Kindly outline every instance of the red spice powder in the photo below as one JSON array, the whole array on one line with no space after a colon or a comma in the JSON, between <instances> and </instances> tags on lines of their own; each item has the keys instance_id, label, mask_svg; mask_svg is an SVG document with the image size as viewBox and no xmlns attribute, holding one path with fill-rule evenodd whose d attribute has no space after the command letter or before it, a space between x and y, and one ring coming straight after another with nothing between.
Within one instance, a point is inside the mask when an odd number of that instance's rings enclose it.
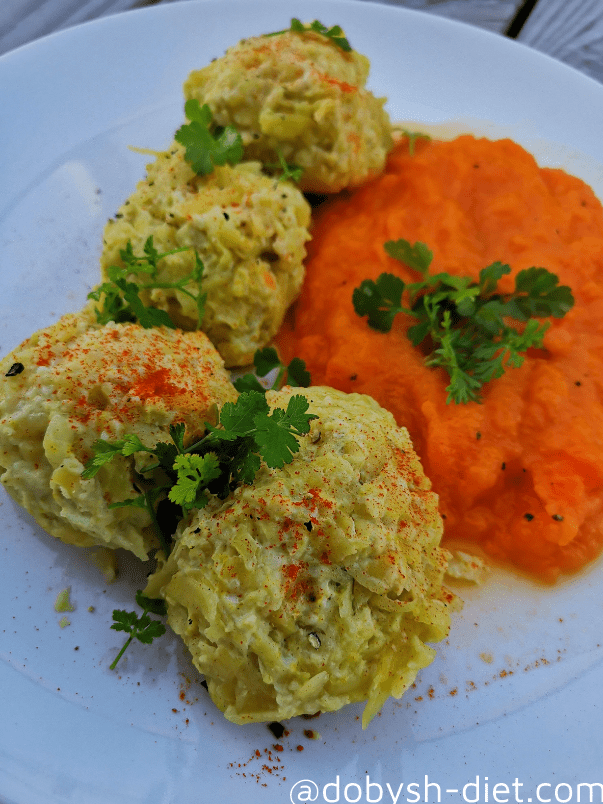
<instances>
[{"instance_id":1,"label":"red spice powder","mask_svg":"<svg viewBox=\"0 0 603 804\"><path fill-rule=\"evenodd\" d=\"M558 169L541 168L530 154L510 140L491 141L464 135L451 142L417 141L412 155L405 140L393 150L384 173L355 192L340 194L315 211L304 288L278 340L284 362L296 356L304 360L315 384L371 395L407 428L445 515L445 539L478 544L488 555L552 582L562 573L578 570L603 551L603 207L587 184ZM477 278L481 269L498 260L511 266L511 274L501 282L503 292L513 288L513 275L532 266L545 266L571 287L576 302L564 319L553 319L542 348L529 350L521 368L511 368L484 388L483 404L454 405L446 402L449 378L444 370L426 367L423 353L406 337L411 318L398 315L389 334L373 331L353 309L352 292L365 279L376 279L381 272L395 273L406 282L416 281L417 273L387 255L383 243L400 238L427 243L434 255L430 271Z\"/></svg>"},{"instance_id":2,"label":"red spice powder","mask_svg":"<svg viewBox=\"0 0 603 804\"><path fill-rule=\"evenodd\" d=\"M282 570L285 577L284 588L285 596L292 600L297 600L301 596L307 592L310 587L310 583L308 579L304 574L308 567L307 562L300 562L283 565Z\"/></svg>"},{"instance_id":3,"label":"red spice powder","mask_svg":"<svg viewBox=\"0 0 603 804\"><path fill-rule=\"evenodd\" d=\"M182 393L183 389L170 381L170 372L168 368L161 368L154 370L147 367L146 373L131 387L130 392L132 395L143 399L147 399L157 397L171 397Z\"/></svg>"},{"instance_id":4,"label":"red spice powder","mask_svg":"<svg viewBox=\"0 0 603 804\"><path fill-rule=\"evenodd\" d=\"M345 93L350 93L358 91L358 87L325 74L318 73L318 78L325 83L327 83L330 85L335 86Z\"/></svg>"}]
</instances>

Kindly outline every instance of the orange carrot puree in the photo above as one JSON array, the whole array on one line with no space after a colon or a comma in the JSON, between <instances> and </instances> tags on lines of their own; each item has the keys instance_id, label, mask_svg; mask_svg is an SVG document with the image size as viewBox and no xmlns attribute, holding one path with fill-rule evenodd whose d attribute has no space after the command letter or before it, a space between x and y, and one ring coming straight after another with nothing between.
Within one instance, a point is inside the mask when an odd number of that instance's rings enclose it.
<instances>
[{"instance_id":1,"label":"orange carrot puree","mask_svg":"<svg viewBox=\"0 0 603 804\"><path fill-rule=\"evenodd\" d=\"M600 552L603 546L603 209L590 187L559 169L541 169L526 151L508 139L495 142L464 135L451 142L417 141L412 157L404 141L393 152L385 174L350 195L342 195L317 210L304 289L291 318L279 335L279 347L287 361L296 354L306 361L314 383L372 395L407 427L441 502L446 539L479 544L488 555L552 582L562 573L576 571ZM500 288L511 291L515 272L531 266L545 266L573 289L575 306L562 320L553 320L543 349L531 350L521 368L511 369L484 388L483 403L446 404L448 376L441 368L425 368L421 349L413 348L405 333L412 320L399 315L390 334L375 332L352 309L352 291L361 281L387 271L413 282L418 275L385 254L383 242L397 238L424 242L435 252L430 271L477 276L480 269L499 259L513 269Z\"/></svg>"}]
</instances>

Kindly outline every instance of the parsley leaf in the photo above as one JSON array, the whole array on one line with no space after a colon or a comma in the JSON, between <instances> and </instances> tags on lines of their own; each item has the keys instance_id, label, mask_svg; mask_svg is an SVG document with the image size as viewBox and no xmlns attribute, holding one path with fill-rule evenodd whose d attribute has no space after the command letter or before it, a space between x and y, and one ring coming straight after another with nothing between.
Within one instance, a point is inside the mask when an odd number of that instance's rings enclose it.
<instances>
[{"instance_id":1,"label":"parsley leaf","mask_svg":"<svg viewBox=\"0 0 603 804\"><path fill-rule=\"evenodd\" d=\"M424 139L430 142L431 138L430 135L421 132L417 132L411 131L404 129L400 129L401 133L408 139L408 147L410 156L414 156L415 150L415 144L418 139Z\"/></svg>"},{"instance_id":2,"label":"parsley leaf","mask_svg":"<svg viewBox=\"0 0 603 804\"><path fill-rule=\"evenodd\" d=\"M93 445L93 454L84 467L83 477L93 478L100 469L118 455L128 457L139 451L153 454L156 459L139 470L144 479L145 491L138 496L109 504L111 509L130 505L147 510L163 553L169 555L172 532L164 533L157 518L157 508L166 499L181 508L181 517L193 508L203 508L212 494L223 500L237 485L252 483L263 459L270 468L280 468L291 460L299 448L298 437L309 432L311 420L316 417L309 412L307 399L301 395L291 396L286 411L278 408L271 411L264 393L252 390L241 393L235 403L225 403L220 410L217 427L207 423L207 435L194 443L185 446L185 428L182 423L170 426L171 443L160 442L152 449L145 447L136 435L131 435L112 443L99 438Z\"/></svg>"},{"instance_id":3,"label":"parsley leaf","mask_svg":"<svg viewBox=\"0 0 603 804\"><path fill-rule=\"evenodd\" d=\"M272 36L290 32L303 33L310 31L324 36L331 40L337 47L346 52L350 52L352 49L340 26L336 25L329 28L317 20L306 26L298 18L292 18L290 28L265 35Z\"/></svg>"},{"instance_id":4,"label":"parsley leaf","mask_svg":"<svg viewBox=\"0 0 603 804\"><path fill-rule=\"evenodd\" d=\"M280 170L281 174L278 180L281 181L289 180L293 182L298 183L302 177L304 171L302 167L292 163L287 163L280 149L277 149L278 162L274 163L266 163L265 167L270 170Z\"/></svg>"},{"instance_id":5,"label":"parsley leaf","mask_svg":"<svg viewBox=\"0 0 603 804\"><path fill-rule=\"evenodd\" d=\"M184 451L184 439L186 428L184 422L180 422L175 424L171 424L169 429L171 437L179 453Z\"/></svg>"},{"instance_id":6,"label":"parsley leaf","mask_svg":"<svg viewBox=\"0 0 603 804\"><path fill-rule=\"evenodd\" d=\"M262 385L255 374L247 373L235 379L233 384L239 392L254 391L260 393L265 393L267 389Z\"/></svg>"},{"instance_id":7,"label":"parsley leaf","mask_svg":"<svg viewBox=\"0 0 603 804\"><path fill-rule=\"evenodd\" d=\"M280 151L278 153L279 165L282 171L279 181L291 180L297 184L301 179L304 171L302 167L292 163L291 164L286 162Z\"/></svg>"},{"instance_id":8,"label":"parsley leaf","mask_svg":"<svg viewBox=\"0 0 603 804\"><path fill-rule=\"evenodd\" d=\"M174 468L177 472L177 482L170 490L168 496L171 501L179 505L186 511L194 507L204 507L208 501L205 490L211 481L219 477L221 473L218 459L215 454L209 453L204 455L194 454L186 454L178 455L174 462Z\"/></svg>"},{"instance_id":9,"label":"parsley leaf","mask_svg":"<svg viewBox=\"0 0 603 804\"><path fill-rule=\"evenodd\" d=\"M103 303L95 309L97 321L104 326L111 320L118 323L137 322L144 328L164 326L175 330L176 326L166 311L144 304L140 296L140 290L163 289L175 289L195 300L198 316L198 327L202 323L207 293L200 291L205 267L195 251L195 266L189 274L174 282L162 282L158 280L159 262L171 255L190 250L187 246L161 253L154 246L153 237L149 235L143 247L143 255L135 255L131 241L119 252L124 266L113 265L108 267L107 272L108 280L100 285L88 294L89 299ZM194 283L197 287L196 293L191 292L189 286ZM132 275L140 281L132 281Z\"/></svg>"},{"instance_id":10,"label":"parsley leaf","mask_svg":"<svg viewBox=\"0 0 603 804\"><path fill-rule=\"evenodd\" d=\"M174 329L175 327L169 314L164 310L151 307L146 307L143 303L138 294L139 288L135 283L118 280L115 283L119 289L123 289L123 297L130 312L134 319L144 328L150 328L164 326Z\"/></svg>"},{"instance_id":11,"label":"parsley leaf","mask_svg":"<svg viewBox=\"0 0 603 804\"><path fill-rule=\"evenodd\" d=\"M167 612L166 603L162 600L148 598L143 593L141 589L136 592L136 602L142 609L142 615L138 616L135 612L128 612L124 610L114 610L112 629L127 632L129 636L109 668L114 670L126 650L135 638L144 644L151 644L155 638L162 636L166 630L165 624L149 616L149 612L159 616L165 616Z\"/></svg>"},{"instance_id":12,"label":"parsley leaf","mask_svg":"<svg viewBox=\"0 0 603 804\"><path fill-rule=\"evenodd\" d=\"M127 435L124 439L114 442L109 442L99 438L93 445L93 455L86 465L84 470L81 475L83 479L91 479L96 475L102 466L109 462L117 455L121 455L127 457L138 451L144 451L153 453L153 450L145 447L136 435Z\"/></svg>"},{"instance_id":13,"label":"parsley leaf","mask_svg":"<svg viewBox=\"0 0 603 804\"><path fill-rule=\"evenodd\" d=\"M268 466L272 468L281 468L286 463L291 462L293 454L299 452L299 443L296 436L309 432L309 419L315 417L307 415L309 404L305 397L297 395L290 398L286 410L279 408L273 410L272 415L260 414L254 418L256 428L254 439L263 458Z\"/></svg>"},{"instance_id":14,"label":"parsley leaf","mask_svg":"<svg viewBox=\"0 0 603 804\"><path fill-rule=\"evenodd\" d=\"M172 443L159 442L153 449L146 448L137 436L131 435L112 443L99 438L93 445L93 454L84 468L83 476L90 479L104 466L117 456L129 457L139 451L155 454L156 460L139 471L149 475L157 469L162 471L145 479L146 490L137 497L110 504L111 508L133 505L147 510L164 554L169 556L172 533L163 533L157 514L158 507L165 499L181 509L181 519L190 509L206 507L210 493L223 500L239 485L252 483L263 459L270 468L279 468L292 461L294 454L299 451L298 437L309 432L311 420L317 417L308 412L309 404L305 397L298 395L290 397L286 410L278 407L271 411L264 393L252 390L241 393L235 403L225 403L219 413L217 426L207 425L207 434L195 443L185 446L185 425L180 423L169 426ZM114 610L112 629L128 632L129 637L111 665L113 670L134 638L148 644L165 632L164 624L151 618L148 613L165 614L165 603L147 598L139 590L136 600L144 612L139 616L134 612Z\"/></svg>"},{"instance_id":15,"label":"parsley leaf","mask_svg":"<svg viewBox=\"0 0 603 804\"><path fill-rule=\"evenodd\" d=\"M285 365L281 362L275 347L265 347L256 351L254 357L255 374L248 373L236 379L233 384L240 392L253 390L263 394L267 390L277 390L286 385L294 387L309 387L311 383L311 378L304 361L298 357L293 358L289 364ZM263 378L272 372L276 372L272 384L264 385L259 382L258 377Z\"/></svg>"},{"instance_id":16,"label":"parsley leaf","mask_svg":"<svg viewBox=\"0 0 603 804\"><path fill-rule=\"evenodd\" d=\"M479 402L483 384L501 376L508 367L519 367L524 361L525 352L532 347L541 348L549 322L535 320L550 317L562 318L575 303L570 288L559 284L558 277L542 267L532 267L517 273L513 293L505 294L498 292L498 281L512 270L508 265L496 261L480 271L478 281L445 273L429 275L428 271L434 254L422 242L412 244L403 239L384 243L386 252L422 275L422 279L414 283L406 283L396 275L384 273L375 280L365 280L353 292L353 306L358 315L367 317L370 327L388 333L398 313L414 317L418 322L407 329L407 336L415 347L427 341L430 348L425 365L444 367L450 378L447 401L456 403ZM521 328L512 327L511 319L526 325Z\"/></svg>"},{"instance_id":17,"label":"parsley leaf","mask_svg":"<svg viewBox=\"0 0 603 804\"><path fill-rule=\"evenodd\" d=\"M269 407L264 395L258 392L250 391L241 394L235 403L228 402L224 404L220 412L219 423L222 429L210 428L214 438L232 440L252 434L255 428L255 416L260 415L268 415Z\"/></svg>"},{"instance_id":18,"label":"parsley leaf","mask_svg":"<svg viewBox=\"0 0 603 804\"><path fill-rule=\"evenodd\" d=\"M185 102L185 113L190 122L180 127L175 134L176 141L185 146L185 158L197 175L207 175L213 172L215 166L227 164L234 165L240 162L243 157L243 145L241 136L233 126L220 127L213 125L211 109L205 103L202 107L196 99L190 99Z\"/></svg>"},{"instance_id":19,"label":"parsley leaf","mask_svg":"<svg viewBox=\"0 0 603 804\"><path fill-rule=\"evenodd\" d=\"M311 383L311 377L309 372L307 371L305 362L300 357L294 357L287 366L286 384L293 387L309 387Z\"/></svg>"},{"instance_id":20,"label":"parsley leaf","mask_svg":"<svg viewBox=\"0 0 603 804\"><path fill-rule=\"evenodd\" d=\"M363 280L360 286L353 291L353 303L356 313L361 316L368 316L368 322L371 327L382 332L389 332L395 317L399 312L408 312L402 305L402 296L406 284L397 276L387 273L382 273L376 281L368 280Z\"/></svg>"}]
</instances>

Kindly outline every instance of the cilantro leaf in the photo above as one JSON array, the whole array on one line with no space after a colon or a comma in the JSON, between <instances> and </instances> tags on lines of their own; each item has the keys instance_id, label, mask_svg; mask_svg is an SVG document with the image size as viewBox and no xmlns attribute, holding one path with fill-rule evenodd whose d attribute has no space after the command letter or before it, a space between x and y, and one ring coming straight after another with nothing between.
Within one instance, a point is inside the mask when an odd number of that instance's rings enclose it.
<instances>
[{"instance_id":1,"label":"cilantro leaf","mask_svg":"<svg viewBox=\"0 0 603 804\"><path fill-rule=\"evenodd\" d=\"M180 422L175 424L171 424L169 429L171 437L178 451L183 453L184 449L185 423Z\"/></svg>"},{"instance_id":2,"label":"cilantro leaf","mask_svg":"<svg viewBox=\"0 0 603 804\"><path fill-rule=\"evenodd\" d=\"M239 453L233 462L230 471L233 485L247 484L248 485L252 484L261 465L261 459L259 455L247 447Z\"/></svg>"},{"instance_id":3,"label":"cilantro leaf","mask_svg":"<svg viewBox=\"0 0 603 804\"><path fill-rule=\"evenodd\" d=\"M109 504L111 508L134 506L147 510L161 548L165 555L169 555L171 538L179 518L192 508L205 506L211 494L223 499L241 483L252 483L263 459L269 467L277 468L290 461L299 448L297 436L307 433L314 415L308 412L308 401L301 394L291 398L285 411L278 408L271 412L264 393L253 390L241 393L235 403L225 403L219 413L217 426L207 424L206 436L185 447L185 427L181 422L170 427L172 443L158 442L153 449L146 448L137 436L127 436L119 442L110 443L99 439L93 446L93 454L83 471L89 478L116 455L131 455L140 450L154 455L156 460L138 471L146 474L145 491L137 496ZM181 516L169 519L170 532L164 532L157 515L158 508L165 500L181 508Z\"/></svg>"},{"instance_id":4,"label":"cilantro leaf","mask_svg":"<svg viewBox=\"0 0 603 804\"><path fill-rule=\"evenodd\" d=\"M311 383L311 377L309 372L307 371L305 362L300 358L294 357L288 365L287 368L286 381L288 385L295 387L309 387Z\"/></svg>"},{"instance_id":5,"label":"cilantro leaf","mask_svg":"<svg viewBox=\"0 0 603 804\"><path fill-rule=\"evenodd\" d=\"M111 628L117 631L123 631L131 633L138 621L138 615L134 612L127 612L123 610L113 610L113 618L114 622L111 627Z\"/></svg>"},{"instance_id":6,"label":"cilantro leaf","mask_svg":"<svg viewBox=\"0 0 603 804\"><path fill-rule=\"evenodd\" d=\"M146 611L159 616L166 616L167 612L167 607L165 602L163 599L155 598L150 598L143 593L142 590L137 590L135 598L138 605Z\"/></svg>"},{"instance_id":7,"label":"cilantro leaf","mask_svg":"<svg viewBox=\"0 0 603 804\"><path fill-rule=\"evenodd\" d=\"M515 296L511 301L515 305L509 314L513 315L517 309L517 313L513 316L525 321L530 317L537 317L552 316L556 318L562 318L573 306L574 300L569 287L558 285L558 277L541 267L531 267L518 273L515 279ZM523 319L518 316L523 315Z\"/></svg>"},{"instance_id":8,"label":"cilantro leaf","mask_svg":"<svg viewBox=\"0 0 603 804\"><path fill-rule=\"evenodd\" d=\"M401 133L408 139L409 155L414 157L415 149L415 144L418 139L424 139L430 142L431 138L430 135L420 132L415 132L404 129L401 129Z\"/></svg>"},{"instance_id":9,"label":"cilantro leaf","mask_svg":"<svg viewBox=\"0 0 603 804\"><path fill-rule=\"evenodd\" d=\"M264 394L251 391L240 394L235 403L225 403L220 411L219 422L223 429L212 428L212 432L215 437L231 439L250 435L255 428L255 417L259 414L268 414L269 407Z\"/></svg>"},{"instance_id":10,"label":"cilantro leaf","mask_svg":"<svg viewBox=\"0 0 603 804\"><path fill-rule=\"evenodd\" d=\"M179 449L176 443L172 443L158 442L155 447L155 453L158 461L157 465L167 471L171 471L173 467L175 459L179 453Z\"/></svg>"},{"instance_id":11,"label":"cilantro leaf","mask_svg":"<svg viewBox=\"0 0 603 804\"><path fill-rule=\"evenodd\" d=\"M302 167L293 163L287 163L280 149L276 150L278 162L274 163L265 163L265 167L270 170L280 170L281 174L278 181L284 181L289 180L297 184L301 180L304 170Z\"/></svg>"},{"instance_id":12,"label":"cilantro leaf","mask_svg":"<svg viewBox=\"0 0 603 804\"><path fill-rule=\"evenodd\" d=\"M278 390L286 384L295 387L308 387L311 383L311 378L304 361L299 358L293 358L287 366L282 363L274 347L264 347L263 349L257 350L254 355L254 361L255 374L248 373L238 378L234 381L235 388L241 392L248 391L254 391L264 393L268 390ZM262 385L256 377L263 378L275 370L275 376L271 384Z\"/></svg>"},{"instance_id":13,"label":"cilantro leaf","mask_svg":"<svg viewBox=\"0 0 603 804\"><path fill-rule=\"evenodd\" d=\"M185 510L189 510L194 507L204 507L207 502L205 490L211 481L219 477L221 472L217 455L210 453L204 455L194 454L182 454L177 456L174 462L174 467L177 472L177 482L170 490L168 496L171 501L179 505Z\"/></svg>"},{"instance_id":14,"label":"cilantro leaf","mask_svg":"<svg viewBox=\"0 0 603 804\"><path fill-rule=\"evenodd\" d=\"M256 351L253 360L256 372L260 377L264 377L271 371L281 367L281 363L277 352L274 347L266 347Z\"/></svg>"},{"instance_id":15,"label":"cilantro leaf","mask_svg":"<svg viewBox=\"0 0 603 804\"><path fill-rule=\"evenodd\" d=\"M264 394L267 390L260 382L255 374L247 373L235 379L233 384L240 393L252 391Z\"/></svg>"},{"instance_id":16,"label":"cilantro leaf","mask_svg":"<svg viewBox=\"0 0 603 804\"><path fill-rule=\"evenodd\" d=\"M140 290L163 289L175 289L195 300L198 316L198 327L202 324L207 294L201 291L204 268L202 261L195 251L195 266L190 273L174 282L159 282L158 277L159 263L168 256L190 250L187 246L161 253L154 246L153 237L149 235L143 247L143 255L136 256L130 240L119 254L125 266L113 265L107 268L107 280L89 293L88 298L103 304L95 309L97 321L103 325L113 320L118 323L137 322L144 328L164 326L175 330L176 326L166 311L144 304L140 296ZM192 284L197 285L197 292L193 293L188 287ZM132 281L134 276L138 281Z\"/></svg>"},{"instance_id":17,"label":"cilantro leaf","mask_svg":"<svg viewBox=\"0 0 603 804\"><path fill-rule=\"evenodd\" d=\"M408 329L407 335L414 347L426 342L431 349L426 358L426 365L444 367L450 378L447 401L461 403L481 400L481 389L484 384L501 376L507 368L521 366L528 348L541 347L549 322L535 320L552 316L559 318L571 309L574 302L570 287L559 285L559 278L543 267L534 267L518 272L513 293L505 294L498 291L499 280L512 269L507 265L497 261L481 270L476 283L472 278L441 273L430 276L428 272L434 254L423 244L400 240L385 242L386 253L423 275L420 281L408 284L393 274L382 273L375 281L365 280L354 290L352 298L356 314L367 317L370 327L388 333L397 314L402 313L417 319ZM526 326L517 328L508 323L511 318Z\"/></svg>"},{"instance_id":18,"label":"cilantro leaf","mask_svg":"<svg viewBox=\"0 0 603 804\"><path fill-rule=\"evenodd\" d=\"M307 399L300 395L290 397L286 411L280 408L274 409L271 415L258 414L255 418L256 430L253 437L267 465L272 468L281 468L286 463L290 462L293 454L299 451L299 443L296 436L309 432L310 426L310 420L315 417L307 413L309 406Z\"/></svg>"},{"instance_id":19,"label":"cilantro leaf","mask_svg":"<svg viewBox=\"0 0 603 804\"><path fill-rule=\"evenodd\" d=\"M153 452L153 450L146 448L136 435L127 435L124 439L114 442L109 442L103 439L96 440L93 445L93 455L87 462L81 476L84 479L91 479L97 474L101 467L113 460L118 454L127 457L138 451Z\"/></svg>"},{"instance_id":20,"label":"cilantro leaf","mask_svg":"<svg viewBox=\"0 0 603 804\"><path fill-rule=\"evenodd\" d=\"M154 478L149 478L146 491L133 498L110 504L112 508L131 506L147 509L164 555L169 555L171 533L163 533L157 517L158 505L167 500L182 511L182 516L191 509L205 507L211 493L223 500L237 485L252 483L263 461L271 468L279 468L291 461L300 448L297 437L309 432L311 420L316 417L310 413L307 399L301 395L291 396L285 410L278 408L271 411L264 393L256 391L242 392L236 402L224 404L219 414L217 427L207 425L208 432L203 438L185 447L185 425L179 422L170 426L171 443L160 442L152 449L146 448L137 436L129 435L117 442L112 443L99 439L93 445L93 453L84 470L87 477L93 477L99 469L117 455L127 456L139 451L155 454L157 461L141 471L163 469L154 487L148 488ZM114 609L112 629L130 634L111 665L113 670L134 638L147 645L165 632L164 624L150 617L148 613L161 615L165 613L165 603L147 597L139 590L136 599L143 614ZM271 364L270 355L266 355L264 367Z\"/></svg>"},{"instance_id":21,"label":"cilantro leaf","mask_svg":"<svg viewBox=\"0 0 603 804\"><path fill-rule=\"evenodd\" d=\"M204 271L204 265L196 251L195 254L195 267L191 275L191 280L197 284L198 290L196 296L198 323L199 327L204 319L207 297L207 292L201 292L202 283Z\"/></svg>"},{"instance_id":22,"label":"cilantro leaf","mask_svg":"<svg viewBox=\"0 0 603 804\"><path fill-rule=\"evenodd\" d=\"M384 244L384 248L388 255L407 265L411 268L425 275L427 275L433 257L433 253L423 242L417 242L412 246L409 241L402 239L395 241L388 241Z\"/></svg>"},{"instance_id":23,"label":"cilantro leaf","mask_svg":"<svg viewBox=\"0 0 603 804\"><path fill-rule=\"evenodd\" d=\"M364 280L359 287L353 290L353 303L356 313L361 316L367 315L369 326L382 332L388 332L391 328L394 319L397 314L406 310L402 305L402 296L406 284L397 276L387 273L382 273L376 281Z\"/></svg>"},{"instance_id":24,"label":"cilantro leaf","mask_svg":"<svg viewBox=\"0 0 603 804\"><path fill-rule=\"evenodd\" d=\"M284 411L276 408L272 416L258 419L257 428L254 438L257 445L263 455L267 465L272 468L282 468L284 464L290 462L292 454L299 450L299 443L284 421Z\"/></svg>"},{"instance_id":25,"label":"cilantro leaf","mask_svg":"<svg viewBox=\"0 0 603 804\"><path fill-rule=\"evenodd\" d=\"M488 295L492 294L496 291L499 280L505 275L510 273L511 269L509 265L498 262L495 262L480 270L478 283L479 285L479 293L482 295Z\"/></svg>"},{"instance_id":26,"label":"cilantro leaf","mask_svg":"<svg viewBox=\"0 0 603 804\"><path fill-rule=\"evenodd\" d=\"M108 506L109 509L129 507L136 507L146 509L147 503L144 495L140 495L133 498L128 498L124 500L110 503Z\"/></svg>"},{"instance_id":27,"label":"cilantro leaf","mask_svg":"<svg viewBox=\"0 0 603 804\"><path fill-rule=\"evenodd\" d=\"M185 158L197 175L207 175L213 172L215 166L227 164L234 165L239 163L243 157L243 143L240 135L233 126L219 127L213 125L211 109L205 103L202 107L196 99L190 99L185 102L185 113L190 122L180 127L175 134L175 140L185 147Z\"/></svg>"},{"instance_id":28,"label":"cilantro leaf","mask_svg":"<svg viewBox=\"0 0 603 804\"><path fill-rule=\"evenodd\" d=\"M112 443L99 439L93 443L93 455L87 462L81 475L82 479L91 479L97 474L100 468L112 460L117 455L122 454L123 442L114 442Z\"/></svg>"},{"instance_id":29,"label":"cilantro leaf","mask_svg":"<svg viewBox=\"0 0 603 804\"><path fill-rule=\"evenodd\" d=\"M317 20L306 26L298 18L292 18L290 28L265 35L268 36L274 36L289 32L304 33L310 31L317 33L326 37L342 50L349 53L352 49L340 26L336 25L329 28Z\"/></svg>"},{"instance_id":30,"label":"cilantro leaf","mask_svg":"<svg viewBox=\"0 0 603 804\"><path fill-rule=\"evenodd\" d=\"M110 669L114 669L130 644L135 639L144 644L150 644L165 633L166 628L163 623L150 617L149 612L164 617L168 610L164 601L149 598L143 594L142 590L138 590L136 594L136 602L143 609L140 616L133 612L128 612L124 610L114 610L112 629L125 632L130 635L110 666Z\"/></svg>"},{"instance_id":31,"label":"cilantro leaf","mask_svg":"<svg viewBox=\"0 0 603 804\"><path fill-rule=\"evenodd\" d=\"M150 328L164 326L175 330L175 325L167 312L161 309L145 306L139 296L139 286L132 282L124 282L119 280L115 283L123 292L123 297L129 308L135 320L144 328Z\"/></svg>"}]
</instances>

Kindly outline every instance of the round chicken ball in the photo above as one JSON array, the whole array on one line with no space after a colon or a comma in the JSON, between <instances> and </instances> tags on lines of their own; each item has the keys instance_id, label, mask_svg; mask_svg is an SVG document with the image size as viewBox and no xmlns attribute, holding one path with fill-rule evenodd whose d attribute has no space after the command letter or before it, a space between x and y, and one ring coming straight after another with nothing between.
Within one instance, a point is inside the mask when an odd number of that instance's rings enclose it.
<instances>
[{"instance_id":1,"label":"round chicken ball","mask_svg":"<svg viewBox=\"0 0 603 804\"><path fill-rule=\"evenodd\" d=\"M304 393L314 418L309 434L299 437L299 452L281 469L270 469L263 463L252 485L241 485L225 500L215 499L180 524L173 552L151 578L146 593L166 600L170 625L184 640L199 671L204 674L211 697L226 718L238 724L286 719L297 715L336 710L352 702L366 701L362 723L367 724L390 695L397 699L412 684L419 669L431 663L435 650L427 643L440 641L448 633L453 596L442 586L448 555L439 545L443 530L436 497L415 453L406 430L397 426L392 416L369 397L316 387L302 390L288 388L267 394L270 407L285 409L293 394Z\"/></svg>"},{"instance_id":2,"label":"round chicken ball","mask_svg":"<svg viewBox=\"0 0 603 804\"><path fill-rule=\"evenodd\" d=\"M159 442L171 443L170 425L184 422L186 440L199 438L206 432L206 422L216 423L218 406L237 397L220 357L203 332L186 333L165 328L144 329L136 324L96 324L88 312L66 315L54 324L35 333L0 362L0 479L8 493L49 533L71 545L125 548L143 560L157 543L153 524L147 509L130 505L114 508L109 505L140 496L146 487L143 468L156 458L143 451L129 457L117 456L90 479L81 477L98 438L113 442L136 434L146 448L152 448Z\"/></svg>"},{"instance_id":3,"label":"round chicken ball","mask_svg":"<svg viewBox=\"0 0 603 804\"><path fill-rule=\"evenodd\" d=\"M307 192L328 193L359 185L383 171L387 155L393 145L390 119L384 107L385 99L376 97L365 86L369 71L369 59L354 50L346 51L328 37L312 31L298 32L288 31L275 35L259 36L242 40L204 68L191 73L184 84L184 98L208 105L219 126L233 125L242 136L246 158L259 160L265 164L278 164L280 155L285 161L303 169L300 187Z\"/></svg>"},{"instance_id":4,"label":"round chicken ball","mask_svg":"<svg viewBox=\"0 0 603 804\"><path fill-rule=\"evenodd\" d=\"M146 176L105 227L100 269L107 280L110 266L125 266L121 253L130 243L135 256L143 256L145 243L152 236L154 249L161 253L180 250L159 261L155 281L144 275L128 277L141 285L151 282L172 283L184 280L195 269L196 253L205 267L200 289L193 281L185 283L184 290L176 288L141 289L140 296L144 303L167 311L176 325L188 331L199 327L205 331L229 367L250 365L256 350L266 346L280 327L286 311L300 291L304 276L305 243L309 240L310 206L298 188L292 183L265 176L257 162L218 166L208 176L197 175L186 160L184 147L176 142L169 150L161 153L147 167ZM203 317L200 323L195 296L200 292L206 294Z\"/></svg>"}]
</instances>

